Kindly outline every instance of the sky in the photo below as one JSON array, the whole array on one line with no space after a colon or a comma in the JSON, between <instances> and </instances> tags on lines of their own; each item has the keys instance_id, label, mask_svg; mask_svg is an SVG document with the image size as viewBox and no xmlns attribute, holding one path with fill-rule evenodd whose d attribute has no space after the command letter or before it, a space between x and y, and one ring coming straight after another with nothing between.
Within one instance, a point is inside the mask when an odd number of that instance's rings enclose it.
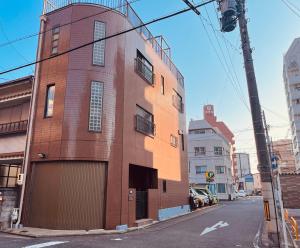
<instances>
[{"instance_id":1,"label":"sky","mask_svg":"<svg viewBox=\"0 0 300 248\"><path fill-rule=\"evenodd\" d=\"M256 168L256 159L251 117L248 107L249 103L238 28L230 33L221 33L216 10L216 3L200 8L201 18L193 12L186 13L152 25L148 27L154 35L163 35L171 48L172 59L185 78L187 123L190 119L199 119L203 118L202 109L204 104L213 104L218 119L225 122L235 135L237 151L250 153L251 159L251 165L254 172ZM283 0L247 0L247 14L249 21L248 25L251 44L254 50L253 55L261 104L265 112L271 135L273 140L290 137L288 117L282 76L283 56L295 38L300 37L300 0L287 0L299 8L299 17L284 5ZM37 44L37 35L10 45L3 45L8 41L32 34L36 34L39 30L39 22L43 4L43 0L11 0L2 2L0 6L0 72L35 60ZM182 0L137 0L132 5L144 22L186 7ZM0 83L33 73L34 66L0 76ZM196 4L202 1L195 0Z\"/></svg>"}]
</instances>

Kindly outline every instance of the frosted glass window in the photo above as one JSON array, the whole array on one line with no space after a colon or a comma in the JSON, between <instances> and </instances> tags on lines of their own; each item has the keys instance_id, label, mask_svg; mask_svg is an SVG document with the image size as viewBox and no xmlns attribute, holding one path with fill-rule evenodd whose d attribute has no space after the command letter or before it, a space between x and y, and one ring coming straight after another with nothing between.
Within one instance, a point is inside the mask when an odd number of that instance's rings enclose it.
<instances>
[{"instance_id":1,"label":"frosted glass window","mask_svg":"<svg viewBox=\"0 0 300 248\"><path fill-rule=\"evenodd\" d=\"M91 84L91 89L90 104L89 123L89 131L100 132L102 127L101 124L102 120L103 100L103 96L104 86L102 82L93 81Z\"/></svg>"},{"instance_id":2,"label":"frosted glass window","mask_svg":"<svg viewBox=\"0 0 300 248\"><path fill-rule=\"evenodd\" d=\"M103 40L95 43L94 42L93 51L93 64L95 65L99 65L104 66L105 56L105 41ZM97 21L95 22L94 31L94 41L104 38L105 38L105 31L106 33L105 23Z\"/></svg>"}]
</instances>

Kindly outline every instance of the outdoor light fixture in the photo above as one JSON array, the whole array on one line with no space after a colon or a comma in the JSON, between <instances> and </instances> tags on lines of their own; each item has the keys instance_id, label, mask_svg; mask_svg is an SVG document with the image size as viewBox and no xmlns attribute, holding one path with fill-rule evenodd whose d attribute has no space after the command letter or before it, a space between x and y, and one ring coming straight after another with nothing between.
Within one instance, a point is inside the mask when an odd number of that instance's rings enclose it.
<instances>
[{"instance_id":1,"label":"outdoor light fixture","mask_svg":"<svg viewBox=\"0 0 300 248\"><path fill-rule=\"evenodd\" d=\"M46 154L42 153L39 153L37 154L39 158L43 159L46 158Z\"/></svg>"}]
</instances>

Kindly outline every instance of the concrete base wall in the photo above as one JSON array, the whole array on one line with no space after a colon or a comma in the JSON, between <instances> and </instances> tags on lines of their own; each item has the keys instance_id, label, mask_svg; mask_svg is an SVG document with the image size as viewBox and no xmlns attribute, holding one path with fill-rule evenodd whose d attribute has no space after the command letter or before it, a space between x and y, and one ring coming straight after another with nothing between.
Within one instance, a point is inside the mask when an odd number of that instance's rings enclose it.
<instances>
[{"instance_id":1,"label":"concrete base wall","mask_svg":"<svg viewBox=\"0 0 300 248\"><path fill-rule=\"evenodd\" d=\"M16 206L17 200L17 191L15 190L2 190L0 191L2 194L3 200L4 201L0 202L0 229L4 229L10 227L10 218L13 208L17 207Z\"/></svg>"},{"instance_id":2,"label":"concrete base wall","mask_svg":"<svg viewBox=\"0 0 300 248\"><path fill-rule=\"evenodd\" d=\"M183 214L190 212L190 206L188 205L181 205L183 206L179 206L170 208L163 209L159 209L158 216L158 220L163 220L167 219Z\"/></svg>"}]
</instances>

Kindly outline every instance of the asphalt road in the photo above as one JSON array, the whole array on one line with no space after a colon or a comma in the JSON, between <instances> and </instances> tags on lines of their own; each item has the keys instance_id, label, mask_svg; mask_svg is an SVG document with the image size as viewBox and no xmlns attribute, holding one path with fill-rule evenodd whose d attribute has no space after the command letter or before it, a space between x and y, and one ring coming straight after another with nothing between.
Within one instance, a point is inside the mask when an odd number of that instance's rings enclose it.
<instances>
[{"instance_id":1,"label":"asphalt road","mask_svg":"<svg viewBox=\"0 0 300 248\"><path fill-rule=\"evenodd\" d=\"M252 197L230 202L225 202L216 207L203 209L188 215L154 225L148 228L120 235L106 235L84 236L70 237L48 238L31 238L9 235L2 233L0 235L0 248L19 248L24 247L37 248L41 247L60 248L68 248L73 247L78 248L95 247L100 248L104 247L117 248L186 248L203 248L207 247L212 248L224 248L243 247L248 248L253 247L257 248L257 242L260 229L260 225L263 219L263 209L261 197Z\"/></svg>"}]
</instances>

